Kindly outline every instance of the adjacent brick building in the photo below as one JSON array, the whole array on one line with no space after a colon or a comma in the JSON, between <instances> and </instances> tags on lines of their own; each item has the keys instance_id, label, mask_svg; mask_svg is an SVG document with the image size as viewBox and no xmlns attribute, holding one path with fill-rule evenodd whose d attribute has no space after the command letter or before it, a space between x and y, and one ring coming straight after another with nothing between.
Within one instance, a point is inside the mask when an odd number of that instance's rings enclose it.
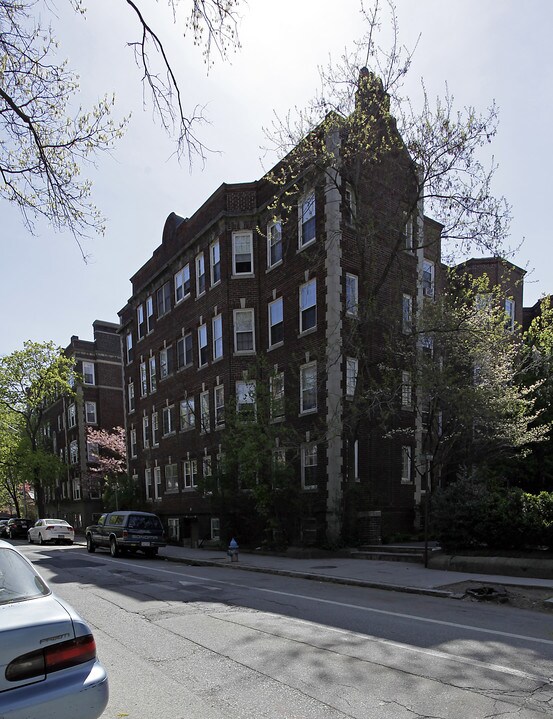
<instances>
[{"instance_id":1,"label":"adjacent brick building","mask_svg":"<svg viewBox=\"0 0 553 719\"><path fill-rule=\"evenodd\" d=\"M93 324L93 341L83 340L74 335L65 350L66 355L75 359L75 370L82 379L75 384L75 397L59 396L45 412L45 426L51 442L52 450L65 464L65 472L55 487L45 487L45 506L48 516L65 519L79 530L90 524L93 515L103 510L101 480L90 475L89 469L95 455L87 440L87 427L110 430L115 427L124 425L124 410L122 388L121 350L118 324L97 320Z\"/></svg>"}]
</instances>

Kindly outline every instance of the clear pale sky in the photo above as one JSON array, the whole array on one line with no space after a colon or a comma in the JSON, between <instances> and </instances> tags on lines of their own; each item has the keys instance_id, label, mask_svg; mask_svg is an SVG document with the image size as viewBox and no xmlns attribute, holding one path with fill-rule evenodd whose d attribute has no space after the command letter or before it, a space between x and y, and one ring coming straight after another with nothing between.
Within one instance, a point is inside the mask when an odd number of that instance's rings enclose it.
<instances>
[{"instance_id":1,"label":"clear pale sky","mask_svg":"<svg viewBox=\"0 0 553 719\"><path fill-rule=\"evenodd\" d=\"M39 223L34 237L24 228L17 209L0 199L0 296L3 313L0 354L11 353L29 339L67 345L72 335L91 340L94 319L118 322L117 314L132 293L129 279L159 246L164 222L170 211L189 217L222 182L256 181L273 162L274 158L263 158L264 128L270 125L275 110L281 115L294 106L303 106L318 86L318 66L339 55L360 36L359 0L251 0L242 9L241 48L228 63L217 62L207 75L199 51L172 26L164 0L145 2L148 20L162 32L184 88L185 106L205 105L211 124L199 129L207 145L220 152L209 157L206 165L179 165L161 128L151 121L151 108L143 109L140 76L126 42L137 39L139 31L123 0L90 0L86 21L68 11L66 0L57 0L59 20L53 23L60 45L60 53L81 76L81 103L86 106L107 92L116 92L119 115L133 111L129 130L112 154L99 157L96 168L85 168L83 174L94 180L94 202L108 218L106 235L85 241L84 249L92 257L86 265L71 234L59 234ZM550 137L553 113L553 1L544 0L396 0L401 39L410 47L422 32L406 88L417 99L422 76L431 95L443 94L446 82L459 107L471 105L483 111L495 98L500 110L499 133L490 149L499 165L494 187L495 194L505 195L513 207L510 245L522 245L512 260L529 271L525 285L524 305L533 305L544 294L553 292L552 256L550 232L552 146Z\"/></svg>"}]
</instances>

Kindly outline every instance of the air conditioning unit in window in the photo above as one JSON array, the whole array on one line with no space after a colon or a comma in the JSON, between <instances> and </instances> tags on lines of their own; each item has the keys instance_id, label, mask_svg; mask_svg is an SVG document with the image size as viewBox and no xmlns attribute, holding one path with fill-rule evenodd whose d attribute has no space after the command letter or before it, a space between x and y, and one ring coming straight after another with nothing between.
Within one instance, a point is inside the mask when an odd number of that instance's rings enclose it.
<instances>
[{"instance_id":1,"label":"air conditioning unit in window","mask_svg":"<svg viewBox=\"0 0 553 719\"><path fill-rule=\"evenodd\" d=\"M424 286L423 288L423 292L424 296L429 297L434 297L434 288L431 286Z\"/></svg>"}]
</instances>

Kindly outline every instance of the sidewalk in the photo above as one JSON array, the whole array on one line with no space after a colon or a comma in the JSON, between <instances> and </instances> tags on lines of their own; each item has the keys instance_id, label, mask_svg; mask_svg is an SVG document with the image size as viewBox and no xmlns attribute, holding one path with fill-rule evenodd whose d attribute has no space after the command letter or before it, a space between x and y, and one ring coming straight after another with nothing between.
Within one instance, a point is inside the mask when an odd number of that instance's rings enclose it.
<instances>
[{"instance_id":1,"label":"sidewalk","mask_svg":"<svg viewBox=\"0 0 553 719\"><path fill-rule=\"evenodd\" d=\"M472 571L450 571L444 568L425 568L423 564L338 557L331 556L308 559L240 552L238 562L231 562L225 551L216 549L196 549L169 545L159 550L159 558L196 566L216 566L233 569L276 574L313 580L446 597L451 596L453 592L442 588L464 581L532 587L551 587L553 597L553 578L545 579L528 576L514 576ZM526 560L520 559L518 571ZM440 559L447 560L443 555Z\"/></svg>"}]
</instances>

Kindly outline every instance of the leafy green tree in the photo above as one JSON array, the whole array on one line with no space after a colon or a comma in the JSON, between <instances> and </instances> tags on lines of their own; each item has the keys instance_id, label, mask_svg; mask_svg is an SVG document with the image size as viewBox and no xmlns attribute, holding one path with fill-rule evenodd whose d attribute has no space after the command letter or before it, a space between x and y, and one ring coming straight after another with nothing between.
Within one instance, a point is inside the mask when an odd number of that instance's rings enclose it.
<instances>
[{"instance_id":1,"label":"leafy green tree","mask_svg":"<svg viewBox=\"0 0 553 719\"><path fill-rule=\"evenodd\" d=\"M57 44L51 25L56 21L55 10L47 0L0 0L0 197L14 203L21 211L25 225L32 231L36 216L45 218L57 229L69 229L77 240L91 231L103 232L105 220L90 201L91 183L80 176L85 163L93 161L98 154L112 149L125 130L126 120L115 121L111 117L115 98L106 96L92 107L73 109L79 87L77 73L57 58ZM141 72L144 88L163 127L175 137L177 154L205 158L206 148L197 134L197 128L203 118L198 107L187 113L184 104L185 94L161 38L147 19L144 3L139 0L123 0L137 26L137 39L128 43L134 51L136 63ZM207 64L212 61L214 51L225 57L230 48L239 44L236 33L238 0L169 0L168 5L175 21L185 24L195 43L202 46ZM84 15L86 11L82 0L69 0L76 12ZM180 11L183 6L189 11L183 16ZM133 32L131 23L123 32Z\"/></svg>"},{"instance_id":2,"label":"leafy green tree","mask_svg":"<svg viewBox=\"0 0 553 719\"><path fill-rule=\"evenodd\" d=\"M46 429L44 423L44 412L51 400L58 394L73 395L72 387L74 360L65 356L62 349L49 342L41 343L26 341L22 349L0 358L0 411L3 416L11 417L15 422L9 422L9 437L11 457L17 459L14 466L17 472L25 471L28 481L32 484L35 494L35 500L39 516L44 516L44 482L50 482L59 470L59 463L52 455L44 440Z\"/></svg>"}]
</instances>

